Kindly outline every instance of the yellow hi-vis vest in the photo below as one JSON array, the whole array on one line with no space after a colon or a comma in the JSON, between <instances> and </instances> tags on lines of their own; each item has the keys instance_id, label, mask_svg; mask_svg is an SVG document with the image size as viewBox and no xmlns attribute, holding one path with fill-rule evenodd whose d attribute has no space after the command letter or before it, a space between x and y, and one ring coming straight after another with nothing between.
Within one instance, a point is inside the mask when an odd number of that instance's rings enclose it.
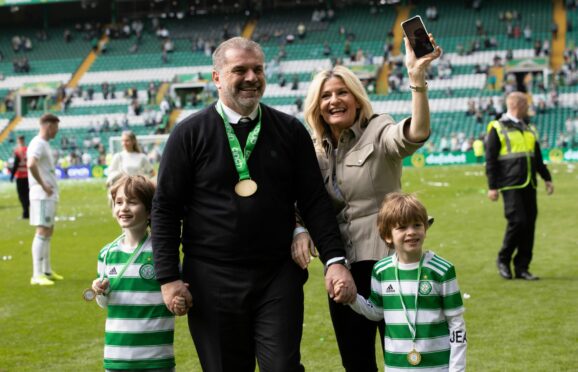
<instances>
[{"instance_id":1,"label":"yellow hi-vis vest","mask_svg":"<svg viewBox=\"0 0 578 372\"><path fill-rule=\"evenodd\" d=\"M526 167L526 177L524 182L514 185L506 185L499 190L506 190L523 188L532 182L532 186L536 186L532 180L531 172L532 168L532 159L535 155L535 145L537 141L537 137L535 128L529 125L523 131L515 127L503 125L500 121L495 120L489 123L487 129L488 134L494 127L499 138L501 145L498 161L502 170L506 176L516 176L508 172L520 172L519 163L525 159Z\"/></svg>"}]
</instances>

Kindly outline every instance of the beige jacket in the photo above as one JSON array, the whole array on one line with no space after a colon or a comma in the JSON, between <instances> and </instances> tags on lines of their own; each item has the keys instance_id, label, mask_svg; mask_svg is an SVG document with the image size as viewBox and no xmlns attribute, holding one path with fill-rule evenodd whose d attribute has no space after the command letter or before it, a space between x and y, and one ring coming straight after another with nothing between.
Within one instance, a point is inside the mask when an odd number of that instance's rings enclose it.
<instances>
[{"instance_id":1,"label":"beige jacket","mask_svg":"<svg viewBox=\"0 0 578 372\"><path fill-rule=\"evenodd\" d=\"M424 144L410 142L403 134L404 125L409 125L411 117L396 124L390 115L382 114L363 124L357 122L350 128L342 132L336 152L329 137L325 136L319 146L315 139L317 157L326 188L332 200L346 250L348 259L351 263L366 260L379 260L391 253L379 236L377 226L377 217L379 209L386 194L401 190L402 159L412 154Z\"/></svg>"}]
</instances>

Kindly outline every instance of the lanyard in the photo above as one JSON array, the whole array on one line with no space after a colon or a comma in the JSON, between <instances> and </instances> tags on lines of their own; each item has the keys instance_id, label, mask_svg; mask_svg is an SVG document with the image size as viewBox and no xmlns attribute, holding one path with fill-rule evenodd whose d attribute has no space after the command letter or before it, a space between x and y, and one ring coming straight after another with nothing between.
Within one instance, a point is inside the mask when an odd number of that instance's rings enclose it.
<instances>
[{"instance_id":1,"label":"lanyard","mask_svg":"<svg viewBox=\"0 0 578 372\"><path fill-rule=\"evenodd\" d=\"M127 269L136 259L139 255L142 250L144 243L147 239L148 237L148 233L145 233L144 237L141 240L138 245L135 249L131 254L127 262L117 276L113 278L110 278L110 288L112 288L116 285L123 275ZM105 258L105 268L106 266L106 256Z\"/></svg>"},{"instance_id":2,"label":"lanyard","mask_svg":"<svg viewBox=\"0 0 578 372\"><path fill-rule=\"evenodd\" d=\"M216 107L217 111L223 120L229 144L236 169L239 175L239 180L250 179L250 176L247 162L251 154L255 147L261 128L261 110L259 105L258 108L258 120L257 124L249 134L246 143L244 151L243 151L231 125L223 111L220 100Z\"/></svg>"},{"instance_id":3,"label":"lanyard","mask_svg":"<svg viewBox=\"0 0 578 372\"><path fill-rule=\"evenodd\" d=\"M403 297L399 275L398 269L399 263L398 257L396 257L395 275L399 290L399 296L408 326L412 335L412 341L415 345L415 340L417 332L417 317L418 309L419 287L421 275L421 271L423 262L425 256L423 254L418 266L417 287L416 286L415 302L415 308L413 324L410 320L409 316Z\"/></svg>"}]
</instances>

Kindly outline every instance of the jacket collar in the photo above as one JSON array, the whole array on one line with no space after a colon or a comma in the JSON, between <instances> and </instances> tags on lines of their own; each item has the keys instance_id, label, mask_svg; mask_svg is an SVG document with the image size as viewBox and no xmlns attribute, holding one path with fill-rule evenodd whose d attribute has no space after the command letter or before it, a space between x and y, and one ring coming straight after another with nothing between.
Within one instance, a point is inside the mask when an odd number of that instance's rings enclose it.
<instances>
[{"instance_id":1,"label":"jacket collar","mask_svg":"<svg viewBox=\"0 0 578 372\"><path fill-rule=\"evenodd\" d=\"M524 130L528 128L528 126L523 120L516 118L509 114L505 112L499 120L499 122L506 126L513 127L522 130Z\"/></svg>"},{"instance_id":2,"label":"jacket collar","mask_svg":"<svg viewBox=\"0 0 578 372\"><path fill-rule=\"evenodd\" d=\"M374 115L368 120L362 120L358 119L352 126L342 132L341 136L347 135L352 137L356 141L360 138L369 124L371 120L379 115ZM323 148L327 151L333 149L333 145L331 139L331 131L328 125L324 123L324 133L322 141Z\"/></svg>"}]
</instances>

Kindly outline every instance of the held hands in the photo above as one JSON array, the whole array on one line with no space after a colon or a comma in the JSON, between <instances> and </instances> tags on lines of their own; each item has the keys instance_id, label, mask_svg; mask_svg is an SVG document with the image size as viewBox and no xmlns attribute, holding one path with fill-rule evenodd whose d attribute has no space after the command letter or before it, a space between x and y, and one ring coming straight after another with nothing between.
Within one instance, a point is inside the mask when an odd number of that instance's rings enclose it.
<instances>
[{"instance_id":1,"label":"held hands","mask_svg":"<svg viewBox=\"0 0 578 372\"><path fill-rule=\"evenodd\" d=\"M352 303L356 300L357 291L355 283L349 270L344 266L340 264L333 264L328 267L325 277L325 281L326 289L329 295L335 302L345 304Z\"/></svg>"},{"instance_id":2,"label":"held hands","mask_svg":"<svg viewBox=\"0 0 578 372\"><path fill-rule=\"evenodd\" d=\"M189 290L188 291L189 284L185 283L181 280L178 280L161 285L161 290L164 302L170 312L174 314L179 316L183 315L191 308L193 304L192 300L192 296ZM177 297L182 297L185 301L183 311L182 301Z\"/></svg>"},{"instance_id":3,"label":"held hands","mask_svg":"<svg viewBox=\"0 0 578 372\"><path fill-rule=\"evenodd\" d=\"M311 256L317 257L318 255L310 236L308 232L301 232L294 237L291 247L291 255L294 262L298 264L302 269L306 269L311 260Z\"/></svg>"},{"instance_id":4,"label":"held hands","mask_svg":"<svg viewBox=\"0 0 578 372\"><path fill-rule=\"evenodd\" d=\"M98 296L99 295L105 295L110 285L109 279L107 278L101 281L100 278L94 280L92 284L92 288Z\"/></svg>"},{"instance_id":5,"label":"held hands","mask_svg":"<svg viewBox=\"0 0 578 372\"><path fill-rule=\"evenodd\" d=\"M434 51L418 59L415 54L407 37L404 37L405 47L406 52L405 55L405 64L407 69L411 85L424 86L426 75L426 71L432 61L440 57L442 53L442 49L436 45L435 40L430 32L429 37L430 41L434 47Z\"/></svg>"},{"instance_id":6,"label":"held hands","mask_svg":"<svg viewBox=\"0 0 578 372\"><path fill-rule=\"evenodd\" d=\"M181 316L186 314L188 310L188 308L186 305L186 300L184 296L175 296L172 301L172 303L173 313L178 316Z\"/></svg>"}]
</instances>

